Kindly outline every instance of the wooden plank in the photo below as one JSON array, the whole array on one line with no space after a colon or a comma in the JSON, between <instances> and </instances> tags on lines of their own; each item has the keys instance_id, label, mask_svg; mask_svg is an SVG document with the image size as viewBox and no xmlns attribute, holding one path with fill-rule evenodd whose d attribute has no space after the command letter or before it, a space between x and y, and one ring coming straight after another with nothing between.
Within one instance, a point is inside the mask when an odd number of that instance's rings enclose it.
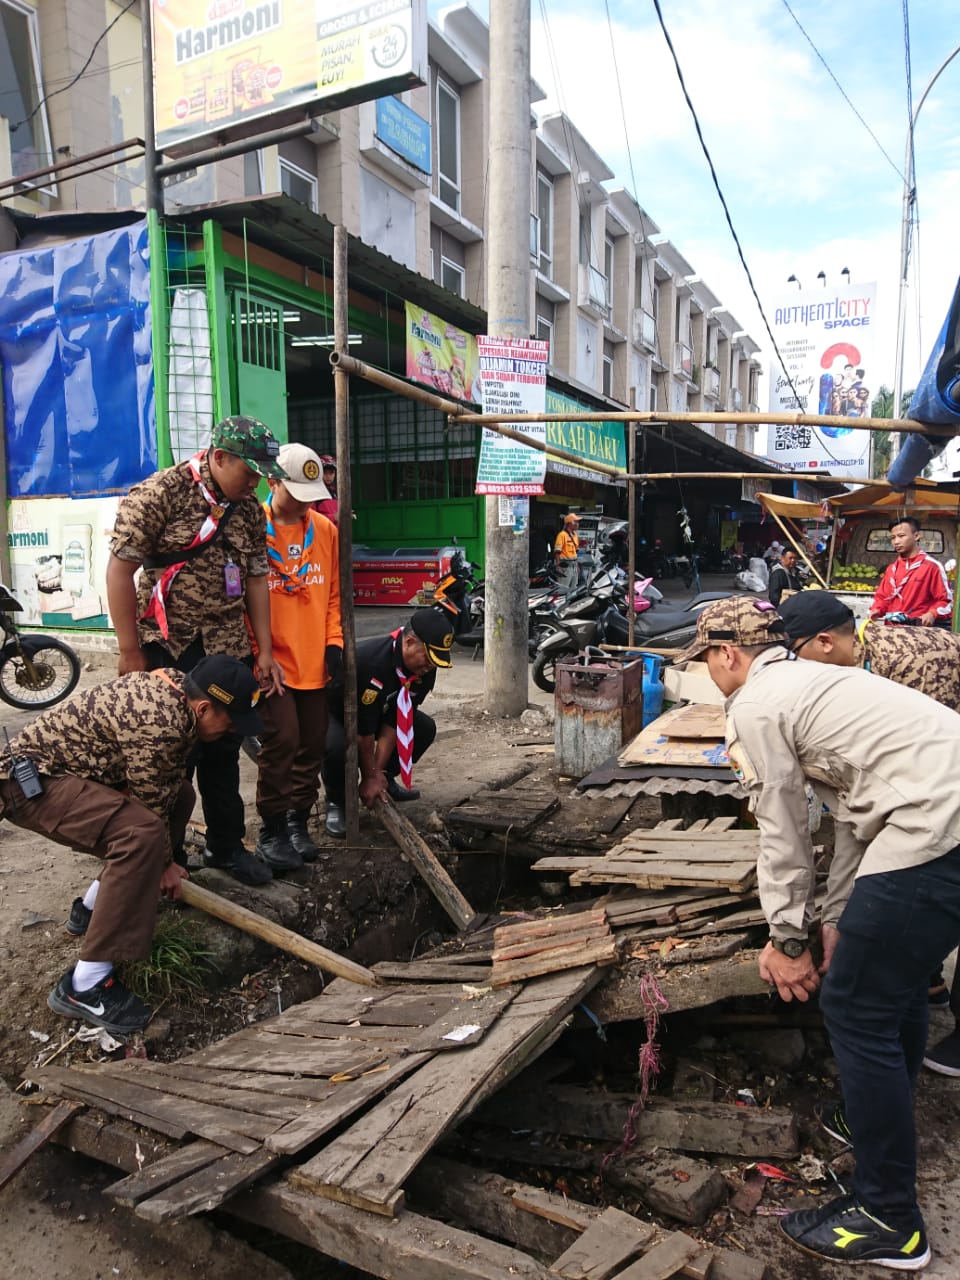
<instances>
[{"instance_id":1,"label":"wooden plank","mask_svg":"<svg viewBox=\"0 0 960 1280\"><path fill-rule=\"evenodd\" d=\"M33 1070L31 1074L35 1080L46 1091L72 1098L86 1105L119 1117L173 1139L182 1139L188 1136L190 1129L176 1118L164 1119L151 1115L145 1115L135 1107L113 1101L107 1101L94 1094L88 1094L78 1087L79 1074L63 1070L66 1080L61 1081L52 1074L57 1068L47 1067L41 1070Z\"/></svg>"},{"instance_id":2,"label":"wooden plank","mask_svg":"<svg viewBox=\"0 0 960 1280\"><path fill-rule=\"evenodd\" d=\"M667 971L664 977L658 979L661 991L669 1003L671 1012L704 1007L723 999L742 996L769 995L769 986L761 979L758 969L758 950L745 950L730 958L698 967L692 976L683 965ZM649 966L649 962L631 961L606 970L603 985L585 1001L589 1008L601 1022L631 1021L645 1017L645 1010L639 994L641 976Z\"/></svg>"},{"instance_id":3,"label":"wooden plank","mask_svg":"<svg viewBox=\"0 0 960 1280\"><path fill-rule=\"evenodd\" d=\"M466 930L477 921L479 917L449 875L436 856L409 821L400 814L389 799L381 796L375 803L375 811L382 824L398 846L414 866L432 893L459 930Z\"/></svg>"},{"instance_id":4,"label":"wooden plank","mask_svg":"<svg viewBox=\"0 0 960 1280\"><path fill-rule=\"evenodd\" d=\"M33 1129L0 1156L0 1190L13 1179L34 1152L38 1151L57 1134L62 1127L68 1123L81 1108L80 1102L62 1101L46 1109L42 1117Z\"/></svg>"},{"instance_id":5,"label":"wooden plank","mask_svg":"<svg viewBox=\"0 0 960 1280\"><path fill-rule=\"evenodd\" d=\"M215 1209L228 1198L257 1180L278 1163L279 1157L263 1148L248 1154L230 1153L138 1204L135 1209L137 1216L153 1223L161 1223Z\"/></svg>"},{"instance_id":6,"label":"wooden plank","mask_svg":"<svg viewBox=\"0 0 960 1280\"><path fill-rule=\"evenodd\" d=\"M379 1003L376 1008L360 1015L358 1020L361 1025L372 1025L396 1027L428 1027L458 1004L462 994L444 984L439 995L430 994L427 988L410 986L405 989L400 988L386 1001Z\"/></svg>"},{"instance_id":7,"label":"wooden plank","mask_svg":"<svg viewBox=\"0 0 960 1280\"><path fill-rule=\"evenodd\" d=\"M173 1063L152 1063L154 1071L185 1081L195 1080L200 1082L219 1084L226 1088L237 1087L248 1091L299 1099L303 1101L322 1101L337 1087L325 1079L306 1077L294 1077L278 1074L249 1072L203 1066L180 1061Z\"/></svg>"},{"instance_id":8,"label":"wooden plank","mask_svg":"<svg viewBox=\"0 0 960 1280\"><path fill-rule=\"evenodd\" d=\"M477 1231L546 1258L559 1257L579 1236L579 1230L553 1222L524 1210L513 1199L518 1186L516 1180L447 1159L429 1157L415 1170L407 1184L409 1196L420 1210L452 1221L458 1226Z\"/></svg>"},{"instance_id":9,"label":"wooden plank","mask_svg":"<svg viewBox=\"0 0 960 1280\"><path fill-rule=\"evenodd\" d=\"M106 1188L105 1195L125 1206L132 1207L228 1154L222 1146L202 1140L198 1140L175 1150L168 1155Z\"/></svg>"},{"instance_id":10,"label":"wooden plank","mask_svg":"<svg viewBox=\"0 0 960 1280\"><path fill-rule=\"evenodd\" d=\"M589 965L605 966L615 964L619 956L619 947L613 935L590 945L561 946L512 962L506 962L494 968L491 986L496 988L540 976Z\"/></svg>"},{"instance_id":11,"label":"wooden plank","mask_svg":"<svg viewBox=\"0 0 960 1280\"><path fill-rule=\"evenodd\" d=\"M554 1261L550 1269L567 1280L605 1280L618 1273L618 1269L641 1253L656 1235L655 1228L614 1207L610 1207L603 1212L568 1250Z\"/></svg>"},{"instance_id":12,"label":"wooden plank","mask_svg":"<svg viewBox=\"0 0 960 1280\"><path fill-rule=\"evenodd\" d=\"M677 1231L655 1246L640 1259L619 1274L618 1280L670 1280L683 1265L701 1253L703 1247L699 1242L682 1231Z\"/></svg>"},{"instance_id":13,"label":"wooden plank","mask_svg":"<svg viewBox=\"0 0 960 1280\"><path fill-rule=\"evenodd\" d=\"M461 1049L478 1042L509 1005L521 989L519 985L505 985L499 990L486 992L474 999L462 999L457 1005L412 1039L407 1047L407 1052L441 1052ZM464 1034L466 1027L474 1027L468 1034Z\"/></svg>"},{"instance_id":14,"label":"wooden plank","mask_svg":"<svg viewBox=\"0 0 960 1280\"><path fill-rule=\"evenodd\" d=\"M186 879L181 882L180 893L184 902L237 928L260 938L268 943L326 971L334 973L355 983L363 985L376 985L376 976L369 970L234 902L198 885L193 881Z\"/></svg>"},{"instance_id":15,"label":"wooden plank","mask_svg":"<svg viewBox=\"0 0 960 1280\"><path fill-rule=\"evenodd\" d=\"M547 789L536 790L528 786L522 790L507 789L476 797L472 800L454 807L448 812L447 820L456 824L493 832L510 832L516 835L525 835L541 820L558 807L560 803L559 796Z\"/></svg>"},{"instance_id":16,"label":"wooden plank","mask_svg":"<svg viewBox=\"0 0 960 1280\"><path fill-rule=\"evenodd\" d=\"M203 1057L203 1064L228 1069L264 1070L272 1073L321 1076L328 1078L342 1074L358 1074L386 1060L392 1054L390 1045L367 1044L279 1035L266 1031L250 1030L212 1047Z\"/></svg>"},{"instance_id":17,"label":"wooden plank","mask_svg":"<svg viewBox=\"0 0 960 1280\"><path fill-rule=\"evenodd\" d=\"M127 1081L120 1081L101 1072L47 1067L35 1076L41 1083L54 1082L58 1090L115 1114L137 1113L137 1121L164 1133L175 1127L180 1131L169 1136L182 1137L192 1133L240 1153L251 1153L260 1147L262 1139L279 1126L277 1121L181 1098L169 1097Z\"/></svg>"},{"instance_id":18,"label":"wooden plank","mask_svg":"<svg viewBox=\"0 0 960 1280\"><path fill-rule=\"evenodd\" d=\"M299 1019L293 1011L287 1011L279 1018L257 1024L258 1030L264 1033L279 1035L298 1036L321 1040L330 1040L357 1045L384 1045L388 1047L399 1047L408 1044L412 1031L405 1027L327 1023L321 1023L306 1017Z\"/></svg>"},{"instance_id":19,"label":"wooden plank","mask_svg":"<svg viewBox=\"0 0 960 1280\"><path fill-rule=\"evenodd\" d=\"M424 960L405 963L380 962L372 967L382 981L393 982L413 982L426 981L444 983L464 983L483 985L489 977L490 971L489 966L446 962L439 960Z\"/></svg>"},{"instance_id":20,"label":"wooden plank","mask_svg":"<svg viewBox=\"0 0 960 1280\"><path fill-rule=\"evenodd\" d=\"M538 1188L521 1186L515 1189L512 1197L515 1204L524 1211L578 1231L586 1231L601 1211L599 1208L582 1204L565 1196Z\"/></svg>"},{"instance_id":21,"label":"wooden plank","mask_svg":"<svg viewBox=\"0 0 960 1280\"><path fill-rule=\"evenodd\" d=\"M290 1177L296 1184L326 1195L343 1194L377 1213L395 1213L400 1203L399 1197L404 1179L469 1106L494 1081L500 1083L539 1051L547 1034L559 1024L599 979L599 970L586 969L533 981L520 993L480 1043L458 1054L454 1071L445 1057L430 1062L398 1088L381 1104Z\"/></svg>"},{"instance_id":22,"label":"wooden plank","mask_svg":"<svg viewBox=\"0 0 960 1280\"><path fill-rule=\"evenodd\" d=\"M744 1108L728 1103L668 1102L656 1100L635 1119L639 1142L645 1150L654 1145L670 1150L698 1153L718 1153L759 1158L775 1156L789 1158L799 1151L796 1115L787 1108ZM513 1128L537 1129L586 1139L619 1141L636 1095L594 1090L571 1086L556 1085L533 1092L515 1090L496 1096L483 1109L483 1121Z\"/></svg>"},{"instance_id":23,"label":"wooden plank","mask_svg":"<svg viewBox=\"0 0 960 1280\"><path fill-rule=\"evenodd\" d=\"M178 1096L235 1110L273 1118L280 1122L291 1119L300 1114L303 1108L301 1103L277 1100L262 1092L255 1092L215 1083L182 1079L156 1070L153 1063L140 1060L129 1060L122 1062L102 1064L97 1074L123 1080L130 1080L142 1088L153 1090L169 1096Z\"/></svg>"},{"instance_id":24,"label":"wooden plank","mask_svg":"<svg viewBox=\"0 0 960 1280\"><path fill-rule=\"evenodd\" d=\"M605 919L599 922L589 922L583 929L570 929L547 936L528 938L522 937L522 931L513 930L509 931L517 941L499 943L495 948L493 958L495 969L499 962L514 960L556 948L577 946L596 941L611 935ZM498 937L508 932L498 930Z\"/></svg>"}]
</instances>

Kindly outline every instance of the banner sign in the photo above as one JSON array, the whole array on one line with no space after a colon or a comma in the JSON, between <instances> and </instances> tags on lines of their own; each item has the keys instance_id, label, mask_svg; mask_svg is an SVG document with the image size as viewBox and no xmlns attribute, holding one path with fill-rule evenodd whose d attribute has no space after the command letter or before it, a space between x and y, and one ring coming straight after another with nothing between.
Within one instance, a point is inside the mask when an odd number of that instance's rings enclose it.
<instances>
[{"instance_id":1,"label":"banner sign","mask_svg":"<svg viewBox=\"0 0 960 1280\"><path fill-rule=\"evenodd\" d=\"M770 411L833 415L851 419L851 427L816 427L793 425L770 425L767 451L774 463L792 470L830 470L853 476L869 476L870 432L855 429L855 419L869 416L872 393L877 384L874 350L876 284L869 284L791 294L780 300L774 312L773 333L796 392L795 396L778 363L770 366Z\"/></svg>"},{"instance_id":2,"label":"banner sign","mask_svg":"<svg viewBox=\"0 0 960 1280\"><path fill-rule=\"evenodd\" d=\"M547 422L546 443L581 455L586 461L597 461L614 467L626 475L626 449L623 423L608 422L573 423L569 422ZM548 453L547 458L548 468L551 473L571 476L601 483L617 483L612 477L583 468ZM590 407L563 393L547 389L545 412L567 413L592 412Z\"/></svg>"},{"instance_id":3,"label":"banner sign","mask_svg":"<svg viewBox=\"0 0 960 1280\"><path fill-rule=\"evenodd\" d=\"M420 307L405 301L406 333L406 376L448 396L474 403L479 399L479 387L475 385L477 374L477 338Z\"/></svg>"},{"instance_id":4,"label":"banner sign","mask_svg":"<svg viewBox=\"0 0 960 1280\"><path fill-rule=\"evenodd\" d=\"M519 421L504 424L546 442L546 424L522 422L522 415L545 413L547 363L549 359L549 342L530 339L502 339L480 335L477 339L479 360L481 401L483 412L493 414L517 414ZM486 427L483 432L476 487L476 494L526 495L543 493L547 454L501 436Z\"/></svg>"},{"instance_id":5,"label":"banner sign","mask_svg":"<svg viewBox=\"0 0 960 1280\"><path fill-rule=\"evenodd\" d=\"M219 141L247 137L299 118L394 92L427 81L425 0L374 0L370 4L349 0L316 0L315 4L273 0L151 0L156 135L158 151L188 151L215 133Z\"/></svg>"},{"instance_id":6,"label":"banner sign","mask_svg":"<svg viewBox=\"0 0 960 1280\"><path fill-rule=\"evenodd\" d=\"M389 96L376 100L376 136L381 141L403 159L426 174L431 174L431 142L430 123L396 98Z\"/></svg>"}]
</instances>

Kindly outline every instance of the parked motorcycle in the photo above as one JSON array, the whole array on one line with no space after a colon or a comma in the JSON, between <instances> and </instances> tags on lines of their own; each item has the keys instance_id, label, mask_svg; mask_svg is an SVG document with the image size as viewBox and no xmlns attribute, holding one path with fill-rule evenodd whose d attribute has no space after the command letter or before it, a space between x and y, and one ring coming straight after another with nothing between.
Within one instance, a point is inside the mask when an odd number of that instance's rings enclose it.
<instances>
[{"instance_id":1,"label":"parked motorcycle","mask_svg":"<svg viewBox=\"0 0 960 1280\"><path fill-rule=\"evenodd\" d=\"M41 709L53 706L71 693L79 680L81 665L78 656L69 645L51 636L20 633L13 615L24 610L22 604L5 585L0 582L0 626L3 632L3 643L0 649L0 697L11 706L26 710Z\"/></svg>"}]
</instances>

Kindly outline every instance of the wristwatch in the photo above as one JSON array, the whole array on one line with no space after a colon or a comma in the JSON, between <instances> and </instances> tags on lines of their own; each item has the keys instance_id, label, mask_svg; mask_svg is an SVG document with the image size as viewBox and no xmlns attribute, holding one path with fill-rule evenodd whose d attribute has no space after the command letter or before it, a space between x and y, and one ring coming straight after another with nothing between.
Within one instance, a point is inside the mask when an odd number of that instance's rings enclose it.
<instances>
[{"instance_id":1,"label":"wristwatch","mask_svg":"<svg viewBox=\"0 0 960 1280\"><path fill-rule=\"evenodd\" d=\"M770 942L774 949L780 952L790 959L796 959L800 957L807 948L807 942L802 940L793 938L783 939L770 937Z\"/></svg>"}]
</instances>

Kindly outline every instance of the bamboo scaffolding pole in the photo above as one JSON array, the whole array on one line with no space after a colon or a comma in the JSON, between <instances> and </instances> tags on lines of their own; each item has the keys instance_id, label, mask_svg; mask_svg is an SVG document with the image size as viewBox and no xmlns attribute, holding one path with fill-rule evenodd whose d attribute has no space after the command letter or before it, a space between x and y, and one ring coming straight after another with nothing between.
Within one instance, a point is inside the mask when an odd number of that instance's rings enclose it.
<instances>
[{"instance_id":1,"label":"bamboo scaffolding pole","mask_svg":"<svg viewBox=\"0 0 960 1280\"><path fill-rule=\"evenodd\" d=\"M764 425L790 425L914 433L938 437L960 435L960 427L937 424L934 428L912 419L893 419L866 417L854 419L837 415L816 415L773 413L712 412L682 413L655 411L630 410L626 411L587 411L580 413L563 413L551 412L522 414L523 421L534 423L567 422L578 423L653 423L666 426L682 423L695 425L706 424L732 424L754 423ZM517 421L517 415L476 413L462 410L456 414L458 421L493 427L499 423Z\"/></svg>"},{"instance_id":2,"label":"bamboo scaffolding pole","mask_svg":"<svg viewBox=\"0 0 960 1280\"><path fill-rule=\"evenodd\" d=\"M767 513L772 517L794 549L798 556L803 560L822 587L826 590L826 582L818 571L801 545L795 538L791 531L777 513L771 510Z\"/></svg>"}]
</instances>

